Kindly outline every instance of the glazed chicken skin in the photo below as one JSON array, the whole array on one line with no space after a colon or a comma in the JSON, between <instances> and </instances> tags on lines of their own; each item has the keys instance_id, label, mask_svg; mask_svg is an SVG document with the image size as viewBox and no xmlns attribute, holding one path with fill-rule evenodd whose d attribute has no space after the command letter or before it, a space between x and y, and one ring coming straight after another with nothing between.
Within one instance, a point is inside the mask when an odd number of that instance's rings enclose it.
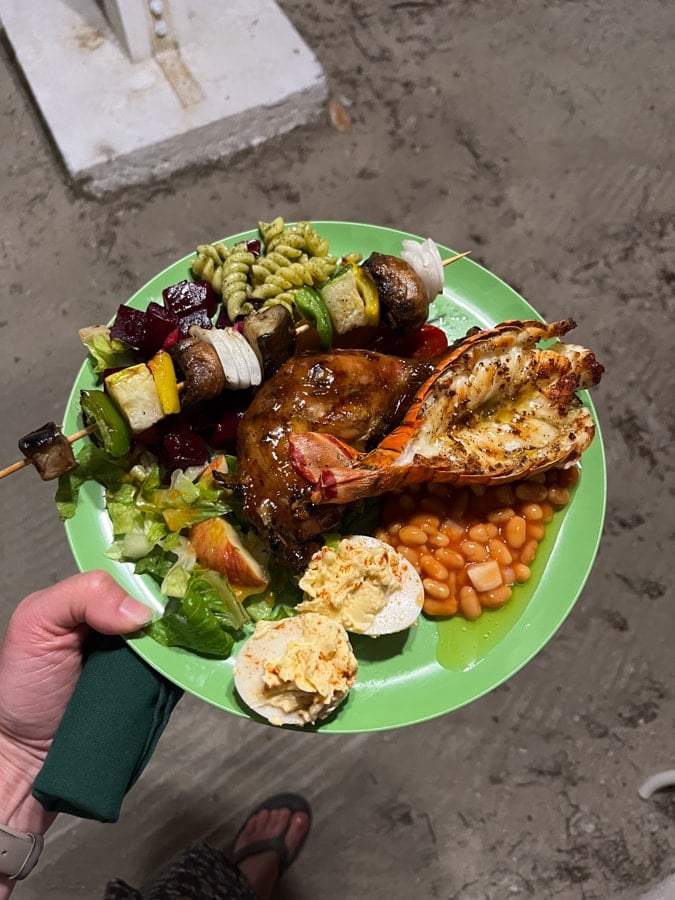
<instances>
[{"instance_id":1,"label":"glazed chicken skin","mask_svg":"<svg viewBox=\"0 0 675 900\"><path fill-rule=\"evenodd\" d=\"M302 570L317 546L317 535L337 525L345 510L344 506L315 506L310 500L311 487L290 463L289 436L292 432L313 431L333 436L363 450L373 446L400 421L417 390L433 370L432 363L421 360L405 360L371 351L355 350L336 350L331 352L302 354L292 357L260 388L239 425L237 450L238 466L237 479L243 495L244 512L273 551L295 570Z\"/></svg>"}]
</instances>

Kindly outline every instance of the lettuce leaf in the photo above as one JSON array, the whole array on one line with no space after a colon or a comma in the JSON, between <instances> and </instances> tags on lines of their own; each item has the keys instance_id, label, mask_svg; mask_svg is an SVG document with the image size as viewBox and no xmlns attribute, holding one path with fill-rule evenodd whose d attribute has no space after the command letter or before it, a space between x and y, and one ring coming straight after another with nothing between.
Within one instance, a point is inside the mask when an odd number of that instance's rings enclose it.
<instances>
[{"instance_id":1,"label":"lettuce leaf","mask_svg":"<svg viewBox=\"0 0 675 900\"><path fill-rule=\"evenodd\" d=\"M137 356L129 346L121 341L110 337L110 329L105 325L88 327L80 329L79 334L80 339L87 349L91 357L92 371L97 374L103 373L106 369L127 367L137 362Z\"/></svg>"},{"instance_id":2,"label":"lettuce leaf","mask_svg":"<svg viewBox=\"0 0 675 900\"><path fill-rule=\"evenodd\" d=\"M101 448L92 442L87 441L75 456L79 467L60 476L56 493L55 499L60 518L64 520L71 518L76 512L80 488L87 481L94 480L111 489L117 489L122 482L127 477L128 463L125 458L113 459Z\"/></svg>"},{"instance_id":3,"label":"lettuce leaf","mask_svg":"<svg viewBox=\"0 0 675 900\"><path fill-rule=\"evenodd\" d=\"M146 627L146 633L163 646L178 646L201 655L225 658L230 655L238 630L250 620L246 611L233 594L226 579L211 570L195 569L191 577L184 597L178 602L171 605L163 617Z\"/></svg>"},{"instance_id":4,"label":"lettuce leaf","mask_svg":"<svg viewBox=\"0 0 675 900\"><path fill-rule=\"evenodd\" d=\"M146 574L150 576L160 585L178 560L178 556L174 553L169 551L165 551L161 546L157 545L152 548L148 554L137 560L134 569L135 574Z\"/></svg>"},{"instance_id":5,"label":"lettuce leaf","mask_svg":"<svg viewBox=\"0 0 675 900\"><path fill-rule=\"evenodd\" d=\"M283 604L275 604L275 600L267 594L250 595L244 602L244 606L252 621L256 622L262 620L278 621L278 620L296 615L294 608Z\"/></svg>"}]
</instances>

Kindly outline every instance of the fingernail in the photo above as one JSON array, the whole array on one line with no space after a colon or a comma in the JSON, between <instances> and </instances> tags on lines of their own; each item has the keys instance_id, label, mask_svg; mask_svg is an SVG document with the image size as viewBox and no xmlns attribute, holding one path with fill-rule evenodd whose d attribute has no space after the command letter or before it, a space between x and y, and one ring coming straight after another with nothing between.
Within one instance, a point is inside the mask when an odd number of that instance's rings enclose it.
<instances>
[{"instance_id":1,"label":"fingernail","mask_svg":"<svg viewBox=\"0 0 675 900\"><path fill-rule=\"evenodd\" d=\"M133 626L140 627L147 624L152 618L154 614L152 610L143 604L128 596L120 605L119 610Z\"/></svg>"}]
</instances>

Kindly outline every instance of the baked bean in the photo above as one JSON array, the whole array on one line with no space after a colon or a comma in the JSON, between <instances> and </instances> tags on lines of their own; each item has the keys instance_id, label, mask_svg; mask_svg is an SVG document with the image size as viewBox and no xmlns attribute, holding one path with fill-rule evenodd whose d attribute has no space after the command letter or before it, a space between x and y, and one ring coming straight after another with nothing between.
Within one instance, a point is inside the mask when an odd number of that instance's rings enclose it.
<instances>
[{"instance_id":1,"label":"baked bean","mask_svg":"<svg viewBox=\"0 0 675 900\"><path fill-rule=\"evenodd\" d=\"M478 598L482 607L490 609L497 609L504 605L510 598L512 594L512 590L510 586L503 585L492 590L478 593Z\"/></svg>"},{"instance_id":2,"label":"baked bean","mask_svg":"<svg viewBox=\"0 0 675 900\"><path fill-rule=\"evenodd\" d=\"M450 542L450 538L445 534L444 534L439 531L429 533L427 544L434 548L440 548L447 547Z\"/></svg>"},{"instance_id":3,"label":"baked bean","mask_svg":"<svg viewBox=\"0 0 675 900\"><path fill-rule=\"evenodd\" d=\"M548 501L555 506L564 506L569 502L570 496L569 490L565 487L555 486L551 486L548 490Z\"/></svg>"},{"instance_id":4,"label":"baked bean","mask_svg":"<svg viewBox=\"0 0 675 900\"><path fill-rule=\"evenodd\" d=\"M484 546L474 541L464 540L459 547L460 551L468 562L482 562L487 558L488 552Z\"/></svg>"},{"instance_id":5,"label":"baked bean","mask_svg":"<svg viewBox=\"0 0 675 900\"><path fill-rule=\"evenodd\" d=\"M443 522L441 526L441 532L447 535L451 542L459 542L463 537L465 533L464 527L456 521L450 519Z\"/></svg>"},{"instance_id":6,"label":"baked bean","mask_svg":"<svg viewBox=\"0 0 675 900\"><path fill-rule=\"evenodd\" d=\"M540 542L545 536L545 527L544 523L540 521L538 522L528 521L526 529L528 538L532 538Z\"/></svg>"},{"instance_id":7,"label":"baked bean","mask_svg":"<svg viewBox=\"0 0 675 900\"><path fill-rule=\"evenodd\" d=\"M437 581L447 582L449 573L446 567L432 555L426 554L420 556L419 561L422 571L431 578Z\"/></svg>"},{"instance_id":8,"label":"baked bean","mask_svg":"<svg viewBox=\"0 0 675 900\"><path fill-rule=\"evenodd\" d=\"M416 501L414 497L409 494L402 494L399 498L399 503L401 508L409 512L416 508Z\"/></svg>"},{"instance_id":9,"label":"baked bean","mask_svg":"<svg viewBox=\"0 0 675 900\"><path fill-rule=\"evenodd\" d=\"M416 526L429 533L429 529L437 531L440 525L440 520L438 517L428 513L422 513L411 517L409 523L411 525Z\"/></svg>"},{"instance_id":10,"label":"baked bean","mask_svg":"<svg viewBox=\"0 0 675 900\"><path fill-rule=\"evenodd\" d=\"M513 569L516 582L523 583L530 579L531 571L529 567L523 563L519 562L514 565Z\"/></svg>"},{"instance_id":11,"label":"baked bean","mask_svg":"<svg viewBox=\"0 0 675 900\"><path fill-rule=\"evenodd\" d=\"M490 554L501 565L508 565L512 562L513 558L512 554L506 544L498 538L491 538L488 543Z\"/></svg>"},{"instance_id":12,"label":"baked bean","mask_svg":"<svg viewBox=\"0 0 675 900\"><path fill-rule=\"evenodd\" d=\"M478 599L478 592L473 588L467 585L460 590L459 595L459 606L463 614L469 619L477 619L483 610Z\"/></svg>"},{"instance_id":13,"label":"baked bean","mask_svg":"<svg viewBox=\"0 0 675 900\"><path fill-rule=\"evenodd\" d=\"M499 525L505 523L515 515L514 509L510 507L500 507L488 513L487 518L489 522Z\"/></svg>"},{"instance_id":14,"label":"baked bean","mask_svg":"<svg viewBox=\"0 0 675 900\"><path fill-rule=\"evenodd\" d=\"M522 517L514 515L506 522L503 533L507 544L514 549L519 549L523 547L527 538L526 531L526 521Z\"/></svg>"},{"instance_id":15,"label":"baked bean","mask_svg":"<svg viewBox=\"0 0 675 900\"><path fill-rule=\"evenodd\" d=\"M442 616L446 617L455 615L458 611L458 603L457 598L450 596L444 600L441 600L430 597L425 598L424 607L425 614L432 616Z\"/></svg>"},{"instance_id":16,"label":"baked bean","mask_svg":"<svg viewBox=\"0 0 675 900\"><path fill-rule=\"evenodd\" d=\"M394 547L399 554L400 554L410 562L418 571L420 567L419 562L419 555L416 549L403 545L399 545Z\"/></svg>"},{"instance_id":17,"label":"baked bean","mask_svg":"<svg viewBox=\"0 0 675 900\"><path fill-rule=\"evenodd\" d=\"M426 594L435 599L442 600L449 598L450 594L449 586L446 584L431 578L424 578L422 583Z\"/></svg>"},{"instance_id":18,"label":"baked bean","mask_svg":"<svg viewBox=\"0 0 675 900\"><path fill-rule=\"evenodd\" d=\"M500 485L495 490L495 495L502 506L507 507L511 506L515 500L515 493L514 488L510 485Z\"/></svg>"},{"instance_id":19,"label":"baked bean","mask_svg":"<svg viewBox=\"0 0 675 900\"><path fill-rule=\"evenodd\" d=\"M421 528L411 525L405 525L398 531L398 537L404 545L414 547L420 546L427 543L428 535Z\"/></svg>"},{"instance_id":20,"label":"baked bean","mask_svg":"<svg viewBox=\"0 0 675 900\"><path fill-rule=\"evenodd\" d=\"M548 489L544 484L533 482L522 482L515 487L515 495L518 499L529 502L535 502L540 503L547 499Z\"/></svg>"},{"instance_id":21,"label":"baked bean","mask_svg":"<svg viewBox=\"0 0 675 900\"><path fill-rule=\"evenodd\" d=\"M386 530L388 534L392 536L396 536L399 532L402 526L401 522L395 521L388 525Z\"/></svg>"},{"instance_id":22,"label":"baked bean","mask_svg":"<svg viewBox=\"0 0 675 900\"><path fill-rule=\"evenodd\" d=\"M547 499L540 504L542 509L542 521L546 523L550 522L553 518L554 511L551 503Z\"/></svg>"},{"instance_id":23,"label":"baked bean","mask_svg":"<svg viewBox=\"0 0 675 900\"><path fill-rule=\"evenodd\" d=\"M459 596L459 607L462 613L467 619L472 620L479 618L482 612L482 608L476 591L471 587L466 586L461 589Z\"/></svg>"},{"instance_id":24,"label":"baked bean","mask_svg":"<svg viewBox=\"0 0 675 900\"><path fill-rule=\"evenodd\" d=\"M468 536L471 541L486 544L489 538L485 524L479 523L468 529Z\"/></svg>"},{"instance_id":25,"label":"baked bean","mask_svg":"<svg viewBox=\"0 0 675 900\"><path fill-rule=\"evenodd\" d=\"M561 487L572 487L578 480L580 472L578 466L573 466L567 469L560 469L556 470L552 473L555 477L553 482Z\"/></svg>"},{"instance_id":26,"label":"baked bean","mask_svg":"<svg viewBox=\"0 0 675 900\"><path fill-rule=\"evenodd\" d=\"M465 560L461 553L448 547L444 547L435 551L435 556L442 564L451 569L459 569L463 568L465 564Z\"/></svg>"},{"instance_id":27,"label":"baked bean","mask_svg":"<svg viewBox=\"0 0 675 900\"><path fill-rule=\"evenodd\" d=\"M530 503L522 505L521 509L521 514L526 520L537 521L541 520L543 515L541 507L538 503Z\"/></svg>"},{"instance_id":28,"label":"baked bean","mask_svg":"<svg viewBox=\"0 0 675 900\"><path fill-rule=\"evenodd\" d=\"M378 527L374 532L373 536L379 540L386 541L389 536L388 530L382 527Z\"/></svg>"},{"instance_id":29,"label":"baked bean","mask_svg":"<svg viewBox=\"0 0 675 900\"><path fill-rule=\"evenodd\" d=\"M502 576L502 580L505 585L510 585L514 584L516 580L514 567L508 566L504 566L501 568Z\"/></svg>"},{"instance_id":30,"label":"baked bean","mask_svg":"<svg viewBox=\"0 0 675 900\"><path fill-rule=\"evenodd\" d=\"M527 565L533 561L536 555L538 543L535 539L529 539L523 546L520 555L520 561Z\"/></svg>"}]
</instances>

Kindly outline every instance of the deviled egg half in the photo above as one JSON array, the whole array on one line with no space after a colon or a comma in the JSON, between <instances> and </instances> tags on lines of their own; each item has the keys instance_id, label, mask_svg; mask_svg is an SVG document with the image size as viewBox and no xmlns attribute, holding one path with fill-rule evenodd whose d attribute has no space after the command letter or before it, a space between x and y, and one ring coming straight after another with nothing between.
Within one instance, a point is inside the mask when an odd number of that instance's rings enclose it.
<instances>
[{"instance_id":1,"label":"deviled egg half","mask_svg":"<svg viewBox=\"0 0 675 900\"><path fill-rule=\"evenodd\" d=\"M306 725L328 716L345 698L356 678L358 665L345 629L336 621L315 613L307 613L277 621L259 621L252 636L243 645L235 662L234 675L235 688L246 705L274 725Z\"/></svg>"},{"instance_id":2,"label":"deviled egg half","mask_svg":"<svg viewBox=\"0 0 675 900\"><path fill-rule=\"evenodd\" d=\"M353 535L342 539L335 549L325 545L313 555L299 585L305 595L296 608L299 613L318 613L340 623L348 632L375 637L404 630L415 623L422 609L424 597L424 589L421 579L412 564L387 543L371 536Z\"/></svg>"}]
</instances>

